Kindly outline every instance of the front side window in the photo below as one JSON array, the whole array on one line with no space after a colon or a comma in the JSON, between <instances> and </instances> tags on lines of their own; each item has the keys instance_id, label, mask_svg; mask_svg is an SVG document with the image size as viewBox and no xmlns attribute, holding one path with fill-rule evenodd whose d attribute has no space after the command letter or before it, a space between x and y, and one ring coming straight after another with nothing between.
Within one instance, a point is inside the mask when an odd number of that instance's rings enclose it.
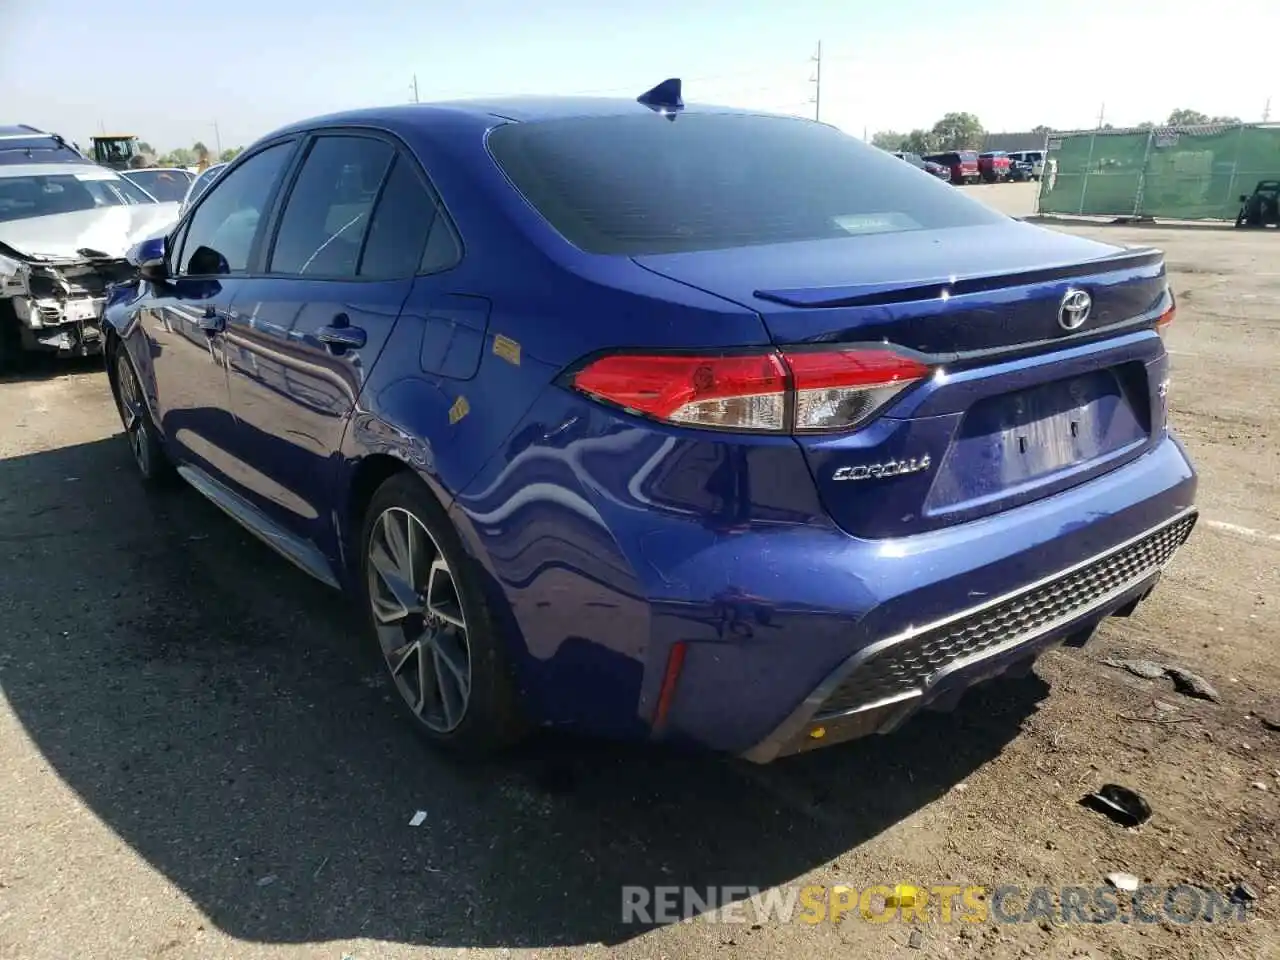
<instances>
[{"instance_id":1,"label":"front side window","mask_svg":"<svg viewBox=\"0 0 1280 960\"><path fill-rule=\"evenodd\" d=\"M183 212L195 204L227 165L223 164L209 167L192 182L190 188L183 201Z\"/></svg>"},{"instance_id":2,"label":"front side window","mask_svg":"<svg viewBox=\"0 0 1280 960\"><path fill-rule=\"evenodd\" d=\"M290 194L281 218L268 269L273 273L340 278L356 276L362 247L370 222L370 216L395 151L386 141L359 136L322 136L313 143Z\"/></svg>"},{"instance_id":3,"label":"front side window","mask_svg":"<svg viewBox=\"0 0 1280 960\"><path fill-rule=\"evenodd\" d=\"M182 247L178 273L184 275L214 275L246 271L259 224L293 147L291 142L272 145L254 155L212 185L192 216Z\"/></svg>"}]
</instances>

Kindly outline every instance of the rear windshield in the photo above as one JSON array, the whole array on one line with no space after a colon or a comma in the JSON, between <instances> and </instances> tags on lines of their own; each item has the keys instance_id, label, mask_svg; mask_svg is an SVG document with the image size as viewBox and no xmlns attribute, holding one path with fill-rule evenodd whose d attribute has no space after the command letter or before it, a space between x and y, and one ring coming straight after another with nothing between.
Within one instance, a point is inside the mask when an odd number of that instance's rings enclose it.
<instances>
[{"instance_id":1,"label":"rear windshield","mask_svg":"<svg viewBox=\"0 0 1280 960\"><path fill-rule=\"evenodd\" d=\"M571 243L590 253L632 256L848 237L877 233L970 226L1002 221L1003 217L887 153L826 126L798 119L743 115L685 113L671 122L655 113L504 124L489 135L491 155L530 203Z\"/></svg>"}]
</instances>

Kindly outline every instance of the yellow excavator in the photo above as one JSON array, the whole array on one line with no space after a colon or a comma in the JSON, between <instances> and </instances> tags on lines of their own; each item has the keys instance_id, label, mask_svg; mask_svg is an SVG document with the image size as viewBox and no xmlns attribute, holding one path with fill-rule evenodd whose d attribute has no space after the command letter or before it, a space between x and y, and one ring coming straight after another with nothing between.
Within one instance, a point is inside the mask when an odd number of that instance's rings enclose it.
<instances>
[{"instance_id":1,"label":"yellow excavator","mask_svg":"<svg viewBox=\"0 0 1280 960\"><path fill-rule=\"evenodd\" d=\"M153 161L139 149L141 144L136 135L126 134L92 136L92 158L96 163L117 170L135 169L148 166Z\"/></svg>"}]
</instances>

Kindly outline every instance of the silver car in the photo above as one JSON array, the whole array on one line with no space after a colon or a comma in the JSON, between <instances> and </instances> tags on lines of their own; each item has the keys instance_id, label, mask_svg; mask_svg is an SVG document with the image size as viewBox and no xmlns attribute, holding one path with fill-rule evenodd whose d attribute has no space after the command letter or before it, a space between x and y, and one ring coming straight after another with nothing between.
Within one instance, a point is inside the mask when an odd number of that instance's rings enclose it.
<instances>
[{"instance_id":1,"label":"silver car","mask_svg":"<svg viewBox=\"0 0 1280 960\"><path fill-rule=\"evenodd\" d=\"M0 165L0 368L18 363L26 354L39 351L78 356L100 352L102 344L99 322L108 284L129 278L135 272L124 257L134 243L170 228L177 216L178 203L161 203L116 172L96 164L68 162Z\"/></svg>"}]
</instances>

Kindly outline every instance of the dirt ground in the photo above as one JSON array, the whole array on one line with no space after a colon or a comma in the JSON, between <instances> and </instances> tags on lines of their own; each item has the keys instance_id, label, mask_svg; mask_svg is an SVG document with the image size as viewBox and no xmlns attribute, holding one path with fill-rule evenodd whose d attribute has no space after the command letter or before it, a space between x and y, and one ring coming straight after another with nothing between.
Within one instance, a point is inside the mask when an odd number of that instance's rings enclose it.
<instances>
[{"instance_id":1,"label":"dirt ground","mask_svg":"<svg viewBox=\"0 0 1280 960\"><path fill-rule=\"evenodd\" d=\"M1171 333L1173 420L1201 472L1201 522L1152 599L1132 619L1111 621L1087 648L1050 654L1030 677L973 692L953 715L922 717L896 733L762 767L548 738L500 765L458 768L425 751L389 709L390 691L358 657L343 602L286 565L190 490L147 496L136 481L99 366L58 364L0 387L0 958L358 958L450 956L681 958L851 957L1280 958L1280 737L1262 718L1280 721L1280 574L1280 235L1211 230L1069 226L1058 228L1167 251L1180 309ZM636 885L973 884L1096 888L1115 870L1157 885L1194 884L1227 893L1243 880L1258 897L1248 922L1123 924L1029 923L724 923L711 916L651 927L621 924L621 886ZM1212 704L1105 664L1118 656L1178 663L1210 680L1223 700ZM1110 781L1139 790L1155 810L1147 824L1128 830L1079 805L1080 796ZM1027 190L1011 185L992 202L1023 203Z\"/></svg>"}]
</instances>

